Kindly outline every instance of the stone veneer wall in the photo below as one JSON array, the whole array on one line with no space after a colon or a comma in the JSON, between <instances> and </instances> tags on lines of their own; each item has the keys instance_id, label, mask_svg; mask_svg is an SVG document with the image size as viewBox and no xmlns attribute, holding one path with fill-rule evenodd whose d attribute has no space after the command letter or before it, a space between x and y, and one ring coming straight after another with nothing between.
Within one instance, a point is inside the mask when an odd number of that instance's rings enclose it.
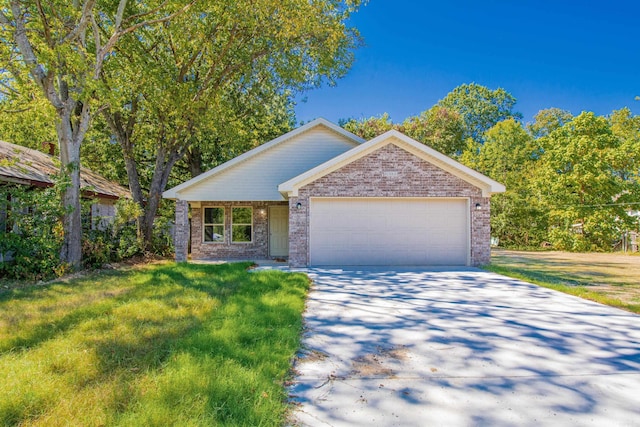
<instances>
[{"instance_id":1,"label":"stone veneer wall","mask_svg":"<svg viewBox=\"0 0 640 427\"><path fill-rule=\"evenodd\" d=\"M200 208L192 208L191 231L191 253L193 259L269 259L269 251L268 207L272 205L287 205L287 202L202 202ZM204 207L225 207L225 242L203 242L202 216ZM232 207L253 207L253 241L249 243L231 243L231 221ZM264 214L260 214L260 210L264 210Z\"/></svg>"},{"instance_id":2,"label":"stone veneer wall","mask_svg":"<svg viewBox=\"0 0 640 427\"><path fill-rule=\"evenodd\" d=\"M471 231L471 264L475 266L490 262L490 202L488 197L483 197L480 189L430 163L424 161L394 144L389 144L301 188L297 197L290 198L289 248L289 264L295 268L309 265L309 197L469 197ZM480 211L474 207L478 202L481 206ZM296 208L296 203L301 203L301 209Z\"/></svg>"}]
</instances>

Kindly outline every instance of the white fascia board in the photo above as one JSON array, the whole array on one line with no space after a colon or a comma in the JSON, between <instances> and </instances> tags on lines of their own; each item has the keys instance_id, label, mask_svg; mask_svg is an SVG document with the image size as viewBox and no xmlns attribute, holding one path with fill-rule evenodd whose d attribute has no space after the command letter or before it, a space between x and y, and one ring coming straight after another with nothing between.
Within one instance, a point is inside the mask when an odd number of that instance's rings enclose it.
<instances>
[{"instance_id":1,"label":"white fascia board","mask_svg":"<svg viewBox=\"0 0 640 427\"><path fill-rule=\"evenodd\" d=\"M179 198L179 193L184 190L208 178L234 166L271 148L294 137L310 130L318 126L323 126L333 131L358 144L362 144L365 140L333 123L323 118L318 118L304 125L238 156L231 160L216 167L162 193L164 198L174 200Z\"/></svg>"},{"instance_id":2,"label":"white fascia board","mask_svg":"<svg viewBox=\"0 0 640 427\"><path fill-rule=\"evenodd\" d=\"M395 138L408 146L411 152L426 161L433 163L456 176L482 189L484 197L505 191L505 186L480 173L465 166L445 155L411 138L396 130L391 130L334 158L310 170L279 185L278 189L285 198L292 197L297 197L299 188L324 176L362 157L387 143L392 143L391 139Z\"/></svg>"}]
</instances>

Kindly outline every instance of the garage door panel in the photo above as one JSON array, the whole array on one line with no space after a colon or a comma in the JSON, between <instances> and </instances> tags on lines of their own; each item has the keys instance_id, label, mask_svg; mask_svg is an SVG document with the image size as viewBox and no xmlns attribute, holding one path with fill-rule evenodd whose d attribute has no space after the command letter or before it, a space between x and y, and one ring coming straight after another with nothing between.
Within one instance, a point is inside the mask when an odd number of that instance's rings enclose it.
<instances>
[{"instance_id":1,"label":"garage door panel","mask_svg":"<svg viewBox=\"0 0 640 427\"><path fill-rule=\"evenodd\" d=\"M468 211L466 199L359 199L335 198L333 199L312 199L310 217L310 260L312 265L465 265L468 260Z\"/></svg>"}]
</instances>

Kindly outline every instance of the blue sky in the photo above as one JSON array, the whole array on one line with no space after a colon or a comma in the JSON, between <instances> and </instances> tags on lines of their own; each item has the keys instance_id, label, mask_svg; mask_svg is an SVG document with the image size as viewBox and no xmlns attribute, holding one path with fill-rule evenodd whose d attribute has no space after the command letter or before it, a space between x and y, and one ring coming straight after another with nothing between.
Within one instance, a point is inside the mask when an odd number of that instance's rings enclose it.
<instances>
[{"instance_id":1,"label":"blue sky","mask_svg":"<svg viewBox=\"0 0 640 427\"><path fill-rule=\"evenodd\" d=\"M539 110L552 107L562 108L578 115L582 110L604 115L627 105L635 114L640 114L640 101L633 100L640 92L640 0L583 1L563 0L523 0L519 1L475 0L424 1L420 0L371 0L350 20L364 38L365 46L356 51L356 61L349 74L334 87L325 86L305 93L297 100L296 113L298 121L308 121L321 116L336 123L340 118L360 118L389 113L395 123L429 108L459 84L475 82L493 89L502 87L517 98L516 110L524 114L524 122L530 122Z\"/></svg>"}]
</instances>

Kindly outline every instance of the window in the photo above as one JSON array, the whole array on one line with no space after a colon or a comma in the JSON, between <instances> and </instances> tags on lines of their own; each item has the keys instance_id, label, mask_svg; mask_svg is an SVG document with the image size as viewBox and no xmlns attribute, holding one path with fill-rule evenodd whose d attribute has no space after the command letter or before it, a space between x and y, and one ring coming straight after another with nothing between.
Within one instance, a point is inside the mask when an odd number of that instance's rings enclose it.
<instances>
[{"instance_id":1,"label":"window","mask_svg":"<svg viewBox=\"0 0 640 427\"><path fill-rule=\"evenodd\" d=\"M253 209L250 207L232 208L232 242L252 242L252 213Z\"/></svg>"},{"instance_id":2,"label":"window","mask_svg":"<svg viewBox=\"0 0 640 427\"><path fill-rule=\"evenodd\" d=\"M204 234L203 236L204 242L224 242L224 208L218 207L214 207L212 208L204 208L203 223L203 230Z\"/></svg>"}]
</instances>

